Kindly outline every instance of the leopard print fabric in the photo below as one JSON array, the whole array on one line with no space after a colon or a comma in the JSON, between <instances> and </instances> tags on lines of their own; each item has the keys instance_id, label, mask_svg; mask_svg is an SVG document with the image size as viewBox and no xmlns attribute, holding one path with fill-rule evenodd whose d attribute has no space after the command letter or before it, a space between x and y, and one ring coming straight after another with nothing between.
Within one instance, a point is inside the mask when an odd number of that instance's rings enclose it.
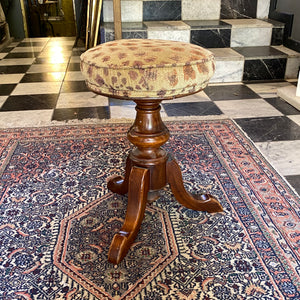
<instances>
[{"instance_id":1,"label":"leopard print fabric","mask_svg":"<svg viewBox=\"0 0 300 300\"><path fill-rule=\"evenodd\" d=\"M141 39L132 39L128 40L124 39L105 43L88 50L81 55L81 71L86 80L87 86L96 93L124 99L135 98L148 98L169 99L185 95L196 92L204 88L213 74L215 69L213 53L201 47L187 43L172 41Z\"/></svg>"}]
</instances>

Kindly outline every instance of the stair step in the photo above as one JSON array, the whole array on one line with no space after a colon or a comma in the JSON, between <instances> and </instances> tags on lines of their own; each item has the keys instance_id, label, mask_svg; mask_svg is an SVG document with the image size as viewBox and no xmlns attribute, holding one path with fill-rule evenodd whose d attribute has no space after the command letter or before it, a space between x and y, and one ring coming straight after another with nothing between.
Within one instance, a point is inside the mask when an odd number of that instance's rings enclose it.
<instances>
[{"instance_id":1,"label":"stair step","mask_svg":"<svg viewBox=\"0 0 300 300\"><path fill-rule=\"evenodd\" d=\"M296 52L281 45L282 44L283 32L284 27L282 23L271 20L243 19L225 19L221 20L210 20L202 21L198 20L184 21L156 21L134 22L122 22L122 35L124 39L139 38L144 38L174 40L188 42L207 48L214 53L216 60L216 71L210 82L235 82L261 80L293 79L298 77L298 72L300 64L300 53ZM104 23L101 29L101 41L106 42L114 40L114 26L112 22Z\"/></svg>"},{"instance_id":2,"label":"stair step","mask_svg":"<svg viewBox=\"0 0 300 300\"><path fill-rule=\"evenodd\" d=\"M177 21L155 21L133 22L123 22L123 38L132 38L137 35L149 38L154 38L190 42L201 46L207 48L236 47L258 46L281 45L283 41L283 36L284 24L273 20L245 19L225 19L221 20L209 20L203 21L199 20ZM113 22L103 23L102 29L103 31L103 43L114 39Z\"/></svg>"}]
</instances>

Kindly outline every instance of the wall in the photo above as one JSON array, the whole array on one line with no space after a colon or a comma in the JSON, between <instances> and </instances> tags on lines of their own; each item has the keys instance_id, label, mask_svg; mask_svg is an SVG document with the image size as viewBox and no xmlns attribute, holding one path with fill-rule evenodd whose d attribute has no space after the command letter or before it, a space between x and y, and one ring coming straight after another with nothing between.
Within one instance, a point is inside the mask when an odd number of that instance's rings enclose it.
<instances>
[{"instance_id":1,"label":"wall","mask_svg":"<svg viewBox=\"0 0 300 300\"><path fill-rule=\"evenodd\" d=\"M24 38L25 36L24 26L23 19L22 11L21 7L20 0L11 0L10 3L9 8L7 12L6 18L9 25L9 28L11 37L18 38Z\"/></svg>"},{"instance_id":2,"label":"wall","mask_svg":"<svg viewBox=\"0 0 300 300\"><path fill-rule=\"evenodd\" d=\"M285 12L294 14L294 18L291 37L296 40L299 41L300 41L300 1L298 0L278 0L277 3L277 11L281 12Z\"/></svg>"}]
</instances>

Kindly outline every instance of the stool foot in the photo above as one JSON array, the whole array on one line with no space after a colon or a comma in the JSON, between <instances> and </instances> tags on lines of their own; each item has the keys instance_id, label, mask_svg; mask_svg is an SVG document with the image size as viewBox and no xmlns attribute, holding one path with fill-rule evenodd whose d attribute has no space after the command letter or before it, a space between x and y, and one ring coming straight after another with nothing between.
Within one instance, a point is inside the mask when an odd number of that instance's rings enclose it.
<instances>
[{"instance_id":1,"label":"stool foot","mask_svg":"<svg viewBox=\"0 0 300 300\"><path fill-rule=\"evenodd\" d=\"M128 187L129 179L131 168L132 165L130 160L129 157L127 157L124 177L122 176L115 176L110 179L109 180L107 184L108 189L113 192L121 195L125 195L128 191Z\"/></svg>"},{"instance_id":2,"label":"stool foot","mask_svg":"<svg viewBox=\"0 0 300 300\"><path fill-rule=\"evenodd\" d=\"M187 208L200 211L206 211L210 213L217 212L222 212L223 210L221 205L214 197L209 194L205 194L193 195L186 191L184 187L183 182L182 176L180 168L178 164L174 158L170 158L167 162L167 180L176 199L179 203Z\"/></svg>"},{"instance_id":3,"label":"stool foot","mask_svg":"<svg viewBox=\"0 0 300 300\"><path fill-rule=\"evenodd\" d=\"M109 262L116 264L120 263L127 253L130 247L134 241L137 235L141 225L143 219L147 201L147 194L148 196L150 178L148 169L133 166L131 170L128 180L129 181L128 188L128 204L124 223L122 227L119 232L115 234L109 249L108 258ZM125 182L126 176L124 180Z\"/></svg>"}]
</instances>

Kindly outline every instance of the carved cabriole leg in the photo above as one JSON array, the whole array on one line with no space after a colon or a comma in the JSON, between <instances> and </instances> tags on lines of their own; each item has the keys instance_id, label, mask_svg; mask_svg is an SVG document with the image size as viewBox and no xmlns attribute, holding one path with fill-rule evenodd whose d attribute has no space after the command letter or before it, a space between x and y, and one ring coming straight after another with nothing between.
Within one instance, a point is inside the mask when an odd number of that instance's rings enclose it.
<instances>
[{"instance_id":1,"label":"carved cabriole leg","mask_svg":"<svg viewBox=\"0 0 300 300\"><path fill-rule=\"evenodd\" d=\"M178 164L174 158L169 158L167 165L167 180L170 185L172 192L179 203L187 208L199 211L206 211L210 213L217 212L222 212L223 210L221 205L212 195L206 194L193 195L187 192L184 187L183 182L182 176L180 168Z\"/></svg>"},{"instance_id":2,"label":"carved cabriole leg","mask_svg":"<svg viewBox=\"0 0 300 300\"><path fill-rule=\"evenodd\" d=\"M137 235L141 225L144 215L146 205L147 201L147 196L149 189L149 171L146 169L137 167L133 167L130 172L128 190L128 202L126 214L124 223L122 227L118 233L114 237L110 246L108 255L108 259L112 264L117 264L124 258Z\"/></svg>"},{"instance_id":3,"label":"carved cabriole leg","mask_svg":"<svg viewBox=\"0 0 300 300\"><path fill-rule=\"evenodd\" d=\"M107 186L109 190L113 192L118 194L123 195L127 194L128 190L129 177L132 165L130 160L129 157L127 157L124 177L122 176L116 176L110 179L108 182Z\"/></svg>"}]
</instances>

